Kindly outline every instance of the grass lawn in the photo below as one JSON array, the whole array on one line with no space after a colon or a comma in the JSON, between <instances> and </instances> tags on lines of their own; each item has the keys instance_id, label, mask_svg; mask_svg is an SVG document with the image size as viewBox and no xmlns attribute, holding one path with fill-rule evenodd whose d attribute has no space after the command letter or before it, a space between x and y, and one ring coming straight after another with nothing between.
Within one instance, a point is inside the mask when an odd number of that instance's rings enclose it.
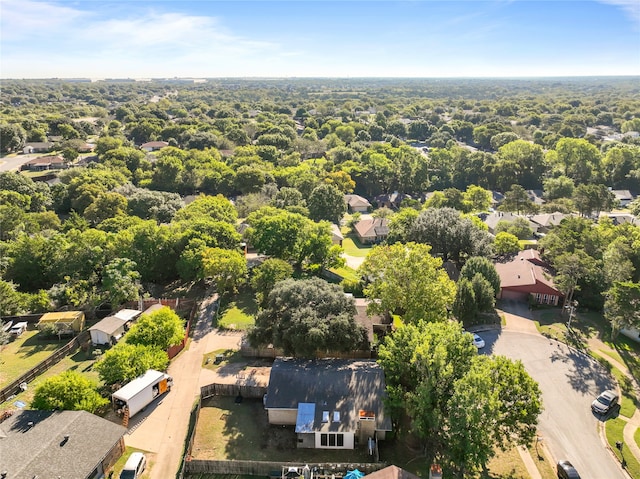
<instances>
[{"instance_id":1,"label":"grass lawn","mask_svg":"<svg viewBox=\"0 0 640 479\"><path fill-rule=\"evenodd\" d=\"M372 248L370 245L363 245L352 235L348 235L350 236L345 237L342 243L342 246L344 250L346 255L356 257L366 257Z\"/></svg>"},{"instance_id":2,"label":"grass lawn","mask_svg":"<svg viewBox=\"0 0 640 479\"><path fill-rule=\"evenodd\" d=\"M636 444L640 447L640 428L637 428L634 434L634 440Z\"/></svg>"},{"instance_id":3,"label":"grass lawn","mask_svg":"<svg viewBox=\"0 0 640 479\"><path fill-rule=\"evenodd\" d=\"M347 266L339 268L331 268L330 271L340 276L345 279L353 281L359 281L360 277L354 269Z\"/></svg>"},{"instance_id":4,"label":"grass lawn","mask_svg":"<svg viewBox=\"0 0 640 479\"><path fill-rule=\"evenodd\" d=\"M623 444L622 452L616 448L616 442L619 441L624 442L623 435L623 430L627 421L617 418L606 421L605 425L607 441L619 460L622 460L623 456L626 463L626 468L632 478L640 478L640 464L633 455L626 444Z\"/></svg>"},{"instance_id":5,"label":"grass lawn","mask_svg":"<svg viewBox=\"0 0 640 479\"><path fill-rule=\"evenodd\" d=\"M19 394L14 398L1 404L0 405L0 412L15 408L14 402L19 401L24 403L28 406L33 399L35 390L42 381L50 377L61 373L67 370L74 370L80 372L86 377L99 384L99 378L97 372L93 370L94 359L90 352L85 352L79 349L74 355L67 356L33 381L29 383L26 391Z\"/></svg>"},{"instance_id":6,"label":"grass lawn","mask_svg":"<svg viewBox=\"0 0 640 479\"><path fill-rule=\"evenodd\" d=\"M528 447L529 452L537 468L541 475L542 479L556 479L557 477L556 468L555 464L549 462L548 457L543 453L541 444L538 444L537 450L534 441L534 445Z\"/></svg>"},{"instance_id":7,"label":"grass lawn","mask_svg":"<svg viewBox=\"0 0 640 479\"><path fill-rule=\"evenodd\" d=\"M253 293L249 290L245 290L240 292L228 301L223 300L221 311L220 310L217 324L219 328L235 330L246 330L250 326L254 324L254 319L257 312L257 306Z\"/></svg>"},{"instance_id":8,"label":"grass lawn","mask_svg":"<svg viewBox=\"0 0 640 479\"><path fill-rule=\"evenodd\" d=\"M60 341L56 339L41 339L42 337L37 330L29 330L24 333L13 341L2 347L0 354L0 387L5 386L42 361L46 359L56 350L68 342L72 338L66 337Z\"/></svg>"}]
</instances>

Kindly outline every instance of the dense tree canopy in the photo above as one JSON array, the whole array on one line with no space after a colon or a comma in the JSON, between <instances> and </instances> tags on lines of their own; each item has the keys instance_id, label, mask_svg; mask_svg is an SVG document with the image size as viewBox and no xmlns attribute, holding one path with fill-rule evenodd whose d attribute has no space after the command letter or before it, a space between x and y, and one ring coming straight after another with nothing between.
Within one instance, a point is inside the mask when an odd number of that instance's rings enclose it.
<instances>
[{"instance_id":1,"label":"dense tree canopy","mask_svg":"<svg viewBox=\"0 0 640 479\"><path fill-rule=\"evenodd\" d=\"M256 346L272 344L275 348L282 348L285 354L290 354L300 357L315 357L316 351L349 351L369 348L366 330L355 322L355 306L352 298L347 297L339 286L330 284L318 277L304 280L287 279L276 284L268 295L266 305L257 315L255 325L248 335L251 343Z\"/></svg>"},{"instance_id":2,"label":"dense tree canopy","mask_svg":"<svg viewBox=\"0 0 640 479\"><path fill-rule=\"evenodd\" d=\"M47 378L36 388L31 406L33 409L44 410L83 410L93 413L110 402L108 399L101 397L97 390L97 384L92 382L80 373L76 371L69 370L58 375Z\"/></svg>"}]
</instances>

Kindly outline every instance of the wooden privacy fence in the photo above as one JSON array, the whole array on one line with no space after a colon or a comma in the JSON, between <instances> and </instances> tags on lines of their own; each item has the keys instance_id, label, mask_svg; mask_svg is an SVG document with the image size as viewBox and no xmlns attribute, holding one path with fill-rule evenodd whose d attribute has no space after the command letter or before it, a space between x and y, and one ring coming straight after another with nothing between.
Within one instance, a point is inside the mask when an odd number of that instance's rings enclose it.
<instances>
[{"instance_id":1,"label":"wooden privacy fence","mask_svg":"<svg viewBox=\"0 0 640 479\"><path fill-rule=\"evenodd\" d=\"M285 355L282 349L270 347L260 348L253 348L247 343L243 342L241 345L240 352L243 357L267 358L274 359ZM358 350L354 351L343 352L337 351L316 351L313 357L317 359L327 358L350 359L370 359L374 357L372 351L368 350Z\"/></svg>"},{"instance_id":2,"label":"wooden privacy fence","mask_svg":"<svg viewBox=\"0 0 640 479\"><path fill-rule=\"evenodd\" d=\"M0 390L0 403L7 401L12 396L22 391L20 385L23 383L28 383L57 363L71 352L75 351L83 343L90 339L90 332L84 331L73 338L70 342L58 349L46 359L41 362L18 378Z\"/></svg>"},{"instance_id":3,"label":"wooden privacy fence","mask_svg":"<svg viewBox=\"0 0 640 479\"><path fill-rule=\"evenodd\" d=\"M236 396L241 395L242 397L260 399L267 393L267 387L259 386L252 386L233 384L221 384L215 383L201 387L201 391L200 395L201 399L206 399L213 396Z\"/></svg>"},{"instance_id":4,"label":"wooden privacy fence","mask_svg":"<svg viewBox=\"0 0 640 479\"><path fill-rule=\"evenodd\" d=\"M279 478L283 468L292 467L302 467L301 463L290 463L259 461L232 461L210 460L189 460L185 462L184 473L189 474L205 473L212 474L239 475L268 476L273 476L276 472ZM308 466L312 469L317 468L317 476L331 477L333 474L337 477L341 477L349 470L357 469L366 474L369 474L388 466L384 463L323 463L315 464L309 463Z\"/></svg>"}]
</instances>

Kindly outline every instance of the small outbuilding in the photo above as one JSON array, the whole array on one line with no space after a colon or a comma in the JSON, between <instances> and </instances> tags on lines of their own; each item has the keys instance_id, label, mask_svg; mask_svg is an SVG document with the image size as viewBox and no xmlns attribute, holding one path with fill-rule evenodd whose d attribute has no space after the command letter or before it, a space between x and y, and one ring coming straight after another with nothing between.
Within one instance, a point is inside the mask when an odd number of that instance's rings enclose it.
<instances>
[{"instance_id":1,"label":"small outbuilding","mask_svg":"<svg viewBox=\"0 0 640 479\"><path fill-rule=\"evenodd\" d=\"M114 345L124 334L128 326L126 321L114 316L108 316L89 328L92 343L94 346L101 345Z\"/></svg>"},{"instance_id":2,"label":"small outbuilding","mask_svg":"<svg viewBox=\"0 0 640 479\"><path fill-rule=\"evenodd\" d=\"M45 313L40 319L37 325L38 330L42 330L52 326L56 328L58 334L74 334L83 330L85 323L85 314L81 311L69 311L67 312L55 312Z\"/></svg>"}]
</instances>

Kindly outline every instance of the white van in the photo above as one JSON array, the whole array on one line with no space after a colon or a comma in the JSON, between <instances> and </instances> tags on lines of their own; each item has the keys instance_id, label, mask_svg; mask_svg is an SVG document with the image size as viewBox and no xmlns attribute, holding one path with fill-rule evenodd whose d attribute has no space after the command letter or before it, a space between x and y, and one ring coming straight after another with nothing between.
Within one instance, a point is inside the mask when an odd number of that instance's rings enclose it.
<instances>
[{"instance_id":1,"label":"white van","mask_svg":"<svg viewBox=\"0 0 640 479\"><path fill-rule=\"evenodd\" d=\"M143 453L139 452L133 452L129 458L126 462L124 467L120 474L119 479L137 479L141 476L145 469L146 465L146 457Z\"/></svg>"}]
</instances>

